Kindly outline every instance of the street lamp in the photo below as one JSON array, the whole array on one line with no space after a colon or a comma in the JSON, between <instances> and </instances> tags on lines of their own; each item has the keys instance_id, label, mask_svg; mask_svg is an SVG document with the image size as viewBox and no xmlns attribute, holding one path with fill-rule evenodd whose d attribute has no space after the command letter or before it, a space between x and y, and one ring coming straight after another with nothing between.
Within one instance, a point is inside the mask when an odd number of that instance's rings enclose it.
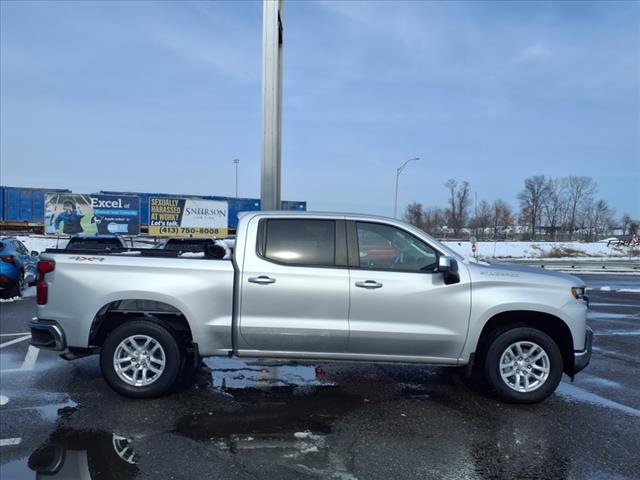
<instances>
[{"instance_id":1,"label":"street lamp","mask_svg":"<svg viewBox=\"0 0 640 480\"><path fill-rule=\"evenodd\" d=\"M240 160L236 158L236 159L232 160L235 165L235 198L238 198L238 167Z\"/></svg>"},{"instance_id":2,"label":"street lamp","mask_svg":"<svg viewBox=\"0 0 640 480\"><path fill-rule=\"evenodd\" d=\"M398 187L399 177L402 172L409 162L414 161L418 161L420 157L416 157L405 161L401 166L397 168L396 174L395 193L394 214L394 218L398 217L397 216L398 191Z\"/></svg>"}]
</instances>

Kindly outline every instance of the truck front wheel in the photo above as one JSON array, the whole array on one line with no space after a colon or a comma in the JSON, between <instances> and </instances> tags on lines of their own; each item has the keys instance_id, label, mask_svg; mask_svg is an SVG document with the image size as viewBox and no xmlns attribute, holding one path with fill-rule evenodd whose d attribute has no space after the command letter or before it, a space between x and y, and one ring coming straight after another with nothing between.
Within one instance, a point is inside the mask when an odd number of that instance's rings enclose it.
<instances>
[{"instance_id":1,"label":"truck front wheel","mask_svg":"<svg viewBox=\"0 0 640 480\"><path fill-rule=\"evenodd\" d=\"M491 389L504 401L515 403L536 403L545 399L555 391L561 379L563 371L563 359L559 348L555 341L545 333L537 329L526 327L516 327L496 334L490 343L484 360L485 376Z\"/></svg>"},{"instance_id":2,"label":"truck front wheel","mask_svg":"<svg viewBox=\"0 0 640 480\"><path fill-rule=\"evenodd\" d=\"M168 391L175 382L181 369L183 353L178 340L169 329L158 323L147 320L133 320L120 325L109 334L102 347L100 357L100 362L102 373L107 383L117 392L127 397L140 398L157 397Z\"/></svg>"}]
</instances>

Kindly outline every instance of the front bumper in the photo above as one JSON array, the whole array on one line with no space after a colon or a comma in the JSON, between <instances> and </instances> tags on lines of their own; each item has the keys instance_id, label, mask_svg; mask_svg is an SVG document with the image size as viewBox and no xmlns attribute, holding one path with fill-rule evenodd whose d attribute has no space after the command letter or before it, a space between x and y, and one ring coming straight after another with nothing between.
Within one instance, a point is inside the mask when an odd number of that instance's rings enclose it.
<instances>
[{"instance_id":1,"label":"front bumper","mask_svg":"<svg viewBox=\"0 0 640 480\"><path fill-rule=\"evenodd\" d=\"M576 351L574 354L574 374L579 372L585 368L589 364L592 353L593 334L594 334L593 330L589 327L586 327L585 348L583 351Z\"/></svg>"},{"instance_id":2,"label":"front bumper","mask_svg":"<svg viewBox=\"0 0 640 480\"><path fill-rule=\"evenodd\" d=\"M56 322L37 319L35 319L30 323L31 337L30 344L35 347L43 349L58 351L62 351L67 348L65 335L63 330Z\"/></svg>"}]
</instances>

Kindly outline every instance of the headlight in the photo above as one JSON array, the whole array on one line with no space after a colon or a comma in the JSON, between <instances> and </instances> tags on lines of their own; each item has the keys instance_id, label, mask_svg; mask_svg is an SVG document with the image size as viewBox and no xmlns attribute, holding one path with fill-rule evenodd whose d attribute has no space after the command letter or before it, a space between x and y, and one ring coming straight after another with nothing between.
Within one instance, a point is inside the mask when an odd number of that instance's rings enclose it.
<instances>
[{"instance_id":1,"label":"headlight","mask_svg":"<svg viewBox=\"0 0 640 480\"><path fill-rule=\"evenodd\" d=\"M585 299L585 288L583 287L572 287L571 290L572 296L576 299Z\"/></svg>"}]
</instances>

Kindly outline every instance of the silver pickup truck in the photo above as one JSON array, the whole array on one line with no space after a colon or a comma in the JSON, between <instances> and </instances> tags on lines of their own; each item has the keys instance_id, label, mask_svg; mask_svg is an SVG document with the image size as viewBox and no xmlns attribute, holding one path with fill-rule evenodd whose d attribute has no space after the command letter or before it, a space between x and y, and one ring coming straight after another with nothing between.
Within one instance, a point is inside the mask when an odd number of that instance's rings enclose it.
<instances>
[{"instance_id":1,"label":"silver pickup truck","mask_svg":"<svg viewBox=\"0 0 640 480\"><path fill-rule=\"evenodd\" d=\"M168 392L186 366L205 356L259 357L332 361L398 362L461 367L483 379L502 400L521 403L539 402L554 392L564 372L572 377L590 362L592 331L586 326L587 302L584 283L574 276L537 269L473 261L463 258L421 230L393 219L361 215L284 212L245 213L240 220L232 258L220 260L220 253L183 258L174 252L142 249L112 253L49 250L41 255L37 285L38 317L31 324L32 346L61 351L67 360L99 352L102 374L112 388L126 397L152 397Z\"/></svg>"}]
</instances>

